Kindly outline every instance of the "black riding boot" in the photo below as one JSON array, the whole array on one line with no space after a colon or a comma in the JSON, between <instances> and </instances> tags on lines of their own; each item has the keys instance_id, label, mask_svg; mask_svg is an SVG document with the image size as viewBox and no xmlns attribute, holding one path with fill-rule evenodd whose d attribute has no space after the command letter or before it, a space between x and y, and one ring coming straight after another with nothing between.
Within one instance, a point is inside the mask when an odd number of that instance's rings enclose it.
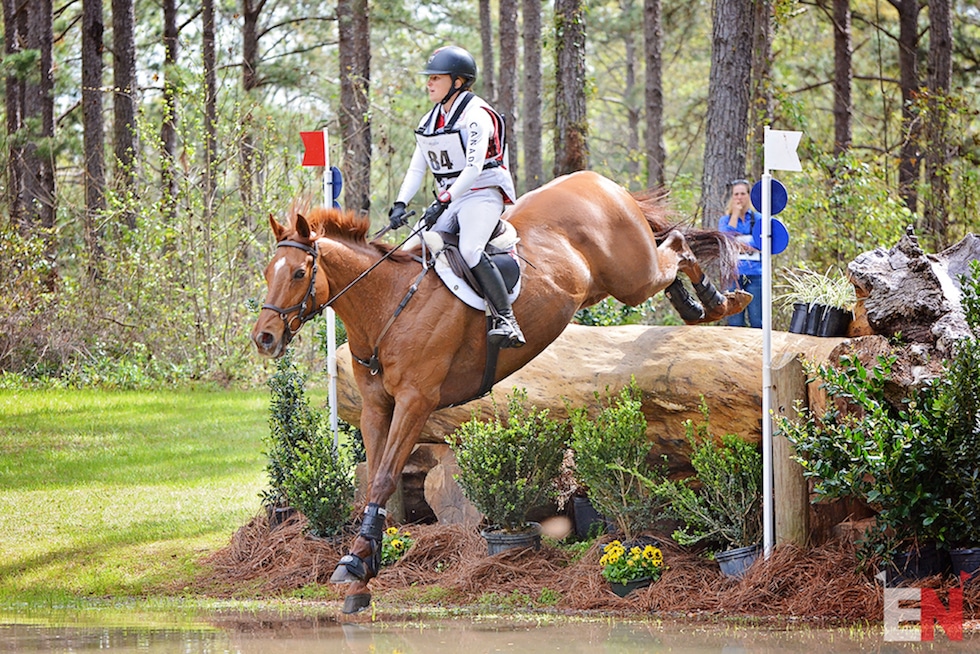
<instances>
[{"instance_id":1,"label":"black riding boot","mask_svg":"<svg viewBox=\"0 0 980 654\"><path fill-rule=\"evenodd\" d=\"M495 315L494 327L488 333L488 339L492 342L499 342L500 347L507 348L519 348L526 342L513 313L506 288L500 272L494 263L483 252L479 263L470 270L481 287L484 295Z\"/></svg>"}]
</instances>

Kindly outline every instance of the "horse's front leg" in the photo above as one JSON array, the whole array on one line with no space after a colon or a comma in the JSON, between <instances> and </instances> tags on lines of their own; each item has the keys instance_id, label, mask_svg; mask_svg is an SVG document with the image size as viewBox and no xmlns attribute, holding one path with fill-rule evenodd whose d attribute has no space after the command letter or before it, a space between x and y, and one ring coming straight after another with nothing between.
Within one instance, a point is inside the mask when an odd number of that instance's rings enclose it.
<instances>
[{"instance_id":1,"label":"horse's front leg","mask_svg":"<svg viewBox=\"0 0 980 654\"><path fill-rule=\"evenodd\" d=\"M373 474L369 480L368 500L359 532L346 556L342 557L330 581L351 584L346 595L343 613L355 613L368 607L372 598L367 583L379 573L382 543L386 516L385 504L396 488L397 480L414 448L425 422L435 407L435 402L414 394L413 397L398 398L386 441L375 466L368 465Z\"/></svg>"}]
</instances>

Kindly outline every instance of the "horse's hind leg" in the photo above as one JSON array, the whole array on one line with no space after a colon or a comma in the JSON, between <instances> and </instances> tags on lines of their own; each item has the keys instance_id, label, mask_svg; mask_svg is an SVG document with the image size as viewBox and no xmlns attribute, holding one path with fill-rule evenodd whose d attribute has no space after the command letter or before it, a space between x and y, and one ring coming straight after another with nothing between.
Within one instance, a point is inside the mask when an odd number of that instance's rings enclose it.
<instances>
[{"instance_id":1,"label":"horse's hind leg","mask_svg":"<svg viewBox=\"0 0 980 654\"><path fill-rule=\"evenodd\" d=\"M751 300L751 295L739 290L723 294L718 291L702 270L682 233L673 230L658 247L660 255L669 253L676 257L675 277L673 282L665 289L665 293L686 324L695 324L714 321L743 310ZM676 277L676 271L682 272L688 276L698 297L699 302L692 297L680 279ZM662 263L666 257L660 256ZM675 257L667 256L668 261Z\"/></svg>"}]
</instances>

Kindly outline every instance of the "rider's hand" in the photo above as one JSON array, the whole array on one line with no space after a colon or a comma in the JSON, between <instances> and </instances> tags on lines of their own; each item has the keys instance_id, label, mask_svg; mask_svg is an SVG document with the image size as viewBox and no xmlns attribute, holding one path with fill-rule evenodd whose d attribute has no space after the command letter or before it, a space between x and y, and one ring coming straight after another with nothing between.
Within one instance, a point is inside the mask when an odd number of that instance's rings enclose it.
<instances>
[{"instance_id":1,"label":"rider's hand","mask_svg":"<svg viewBox=\"0 0 980 654\"><path fill-rule=\"evenodd\" d=\"M436 223L439 218L445 211L448 207L451 200L450 195L448 191L444 191L437 198L426 210L422 217L422 221L425 225L427 229L431 229Z\"/></svg>"},{"instance_id":2,"label":"rider's hand","mask_svg":"<svg viewBox=\"0 0 980 654\"><path fill-rule=\"evenodd\" d=\"M390 229L396 230L406 225L408 221L408 218L406 210L406 204L403 202L395 202L388 213Z\"/></svg>"}]
</instances>

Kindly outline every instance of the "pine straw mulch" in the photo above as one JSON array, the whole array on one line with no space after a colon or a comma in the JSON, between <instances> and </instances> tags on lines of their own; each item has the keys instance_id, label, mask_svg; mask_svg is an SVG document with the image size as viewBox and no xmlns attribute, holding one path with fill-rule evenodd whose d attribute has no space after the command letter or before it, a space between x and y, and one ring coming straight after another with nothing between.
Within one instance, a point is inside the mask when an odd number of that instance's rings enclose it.
<instances>
[{"instance_id":1,"label":"pine straw mulch","mask_svg":"<svg viewBox=\"0 0 980 654\"><path fill-rule=\"evenodd\" d=\"M848 624L880 620L883 613L883 591L870 574L858 572L853 546L841 541L805 551L791 546L777 547L768 562L760 561L739 581L722 577L717 565L662 538L665 560L668 567L659 581L624 598L617 597L601 577L598 563L603 543L595 542L581 557L546 542L539 551L511 550L492 557L486 554L486 543L476 531L457 526L417 525L409 528L415 543L398 563L384 568L370 584L375 601L382 601L389 610L403 603L415 608L425 604L426 590L438 587L438 605L467 607L494 594L502 598L523 595L532 606L546 588L560 597L550 610L569 614L602 612L626 616L656 613L667 616L752 616L818 623ZM323 585L317 596L341 602L345 587L328 583L339 557L346 553L351 536L329 540L310 538L304 534L305 518L295 516L271 531L263 514L240 528L229 545L207 558L207 572L184 589L213 597L276 597L310 585ZM967 619L980 618L980 584L966 584L963 611ZM938 576L921 581L918 585L936 588L942 601L955 582Z\"/></svg>"}]
</instances>

